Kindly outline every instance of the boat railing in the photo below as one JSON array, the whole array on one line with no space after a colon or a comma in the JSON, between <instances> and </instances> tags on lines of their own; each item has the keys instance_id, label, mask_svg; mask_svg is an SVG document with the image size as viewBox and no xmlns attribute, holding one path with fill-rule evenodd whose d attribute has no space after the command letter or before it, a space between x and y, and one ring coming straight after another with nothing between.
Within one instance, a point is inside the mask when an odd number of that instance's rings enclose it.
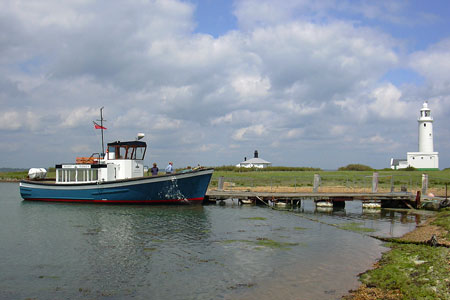
<instances>
[{"instance_id":1,"label":"boat railing","mask_svg":"<svg viewBox=\"0 0 450 300\"><path fill-rule=\"evenodd\" d=\"M97 182L99 177L99 169L97 168L94 169L90 168L76 168L75 166L72 168L56 168L56 183L82 183Z\"/></svg>"}]
</instances>

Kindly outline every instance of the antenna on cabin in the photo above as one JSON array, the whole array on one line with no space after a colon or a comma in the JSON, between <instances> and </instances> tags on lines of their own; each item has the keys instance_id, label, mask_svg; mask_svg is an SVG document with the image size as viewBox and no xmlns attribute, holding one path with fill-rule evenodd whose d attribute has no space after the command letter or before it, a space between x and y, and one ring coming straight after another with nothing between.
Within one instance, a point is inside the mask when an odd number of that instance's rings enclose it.
<instances>
[{"instance_id":1,"label":"antenna on cabin","mask_svg":"<svg viewBox=\"0 0 450 300\"><path fill-rule=\"evenodd\" d=\"M145 137L145 134L143 133L138 133L136 139L136 140L140 140Z\"/></svg>"},{"instance_id":2,"label":"antenna on cabin","mask_svg":"<svg viewBox=\"0 0 450 300\"><path fill-rule=\"evenodd\" d=\"M102 138L102 150L101 157L103 158L105 157L104 144L104 135L103 130L105 129L103 125L103 121L107 121L103 119L103 115L102 110L103 112L104 107L101 107L100 110L100 120L96 120L99 121L100 121L100 126Z\"/></svg>"}]
</instances>

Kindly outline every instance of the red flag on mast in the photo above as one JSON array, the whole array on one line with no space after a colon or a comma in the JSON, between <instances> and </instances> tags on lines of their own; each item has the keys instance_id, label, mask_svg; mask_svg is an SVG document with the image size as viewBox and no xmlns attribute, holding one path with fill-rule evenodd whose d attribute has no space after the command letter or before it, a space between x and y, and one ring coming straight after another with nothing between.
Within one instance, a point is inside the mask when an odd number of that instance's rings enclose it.
<instances>
[{"instance_id":1,"label":"red flag on mast","mask_svg":"<svg viewBox=\"0 0 450 300\"><path fill-rule=\"evenodd\" d=\"M95 129L105 129L106 131L107 128L102 126L98 124L94 121L93 121Z\"/></svg>"}]
</instances>

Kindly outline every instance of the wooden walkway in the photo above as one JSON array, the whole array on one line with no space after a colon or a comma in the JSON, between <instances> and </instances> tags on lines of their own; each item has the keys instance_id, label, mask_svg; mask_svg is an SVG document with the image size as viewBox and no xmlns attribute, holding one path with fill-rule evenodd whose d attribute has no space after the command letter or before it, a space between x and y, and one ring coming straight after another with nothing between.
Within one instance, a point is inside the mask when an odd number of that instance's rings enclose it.
<instances>
[{"instance_id":1,"label":"wooden walkway","mask_svg":"<svg viewBox=\"0 0 450 300\"><path fill-rule=\"evenodd\" d=\"M411 193L407 192L379 193L324 193L288 192L260 192L242 191L220 190L208 190L206 194L205 200L214 202L229 199L252 200L256 203L261 202L266 202L270 200L275 200L279 202L291 203L295 204L302 200L312 200L316 202L321 201L341 202L358 200L365 202L381 202L384 207L395 207L399 205L408 207L412 206L416 207L416 196Z\"/></svg>"}]
</instances>

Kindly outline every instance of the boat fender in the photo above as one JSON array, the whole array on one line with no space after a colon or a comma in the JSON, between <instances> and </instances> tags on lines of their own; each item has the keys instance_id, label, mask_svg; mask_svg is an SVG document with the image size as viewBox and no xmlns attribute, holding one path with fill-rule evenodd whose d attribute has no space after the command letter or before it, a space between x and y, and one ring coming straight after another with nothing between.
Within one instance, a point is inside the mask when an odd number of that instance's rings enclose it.
<instances>
[{"instance_id":1,"label":"boat fender","mask_svg":"<svg viewBox=\"0 0 450 300\"><path fill-rule=\"evenodd\" d=\"M47 170L44 168L30 168L28 172L28 178L32 180L36 179L43 179L45 178L47 174Z\"/></svg>"}]
</instances>

